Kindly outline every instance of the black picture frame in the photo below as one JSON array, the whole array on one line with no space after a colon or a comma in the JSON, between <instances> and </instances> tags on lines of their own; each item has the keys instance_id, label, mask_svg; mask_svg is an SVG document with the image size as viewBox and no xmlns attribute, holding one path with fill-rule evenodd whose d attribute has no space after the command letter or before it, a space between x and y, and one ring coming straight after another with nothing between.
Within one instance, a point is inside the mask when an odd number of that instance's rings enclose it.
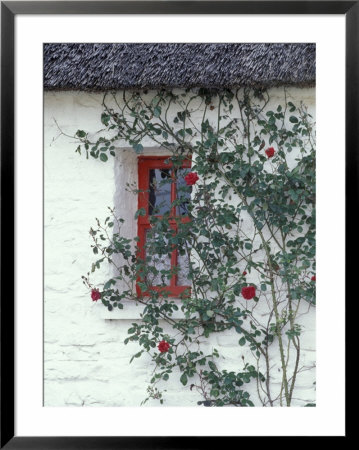
<instances>
[{"instance_id":1,"label":"black picture frame","mask_svg":"<svg viewBox=\"0 0 359 450\"><path fill-rule=\"evenodd\" d=\"M14 26L15 16L19 14L338 14L345 15L346 23L346 236L351 236L350 251L346 251L346 267L350 265L349 259L358 245L356 221L349 220L349 213L352 209L352 205L358 206L358 177L359 143L357 136L359 123L359 1L235 1L69 1L9 1L1 2L1 219L1 394L1 435L0 448L11 449L62 449L169 448L197 448L216 444L217 439L225 446L226 437L135 437L36 437L14 436L15 411L14 406L14 261L14 81ZM348 297L351 288L349 276L347 271L346 276L346 292Z\"/></svg>"}]
</instances>

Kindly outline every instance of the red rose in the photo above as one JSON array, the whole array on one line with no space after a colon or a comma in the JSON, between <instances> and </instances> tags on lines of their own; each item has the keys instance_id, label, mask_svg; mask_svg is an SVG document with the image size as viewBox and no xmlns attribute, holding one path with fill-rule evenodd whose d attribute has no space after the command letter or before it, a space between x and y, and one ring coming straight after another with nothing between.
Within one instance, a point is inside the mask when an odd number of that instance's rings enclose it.
<instances>
[{"instance_id":1,"label":"red rose","mask_svg":"<svg viewBox=\"0 0 359 450\"><path fill-rule=\"evenodd\" d=\"M255 297L255 287L251 286L246 286L248 287L243 287L241 291L242 295L245 298L243 299L249 300Z\"/></svg>"},{"instance_id":2,"label":"red rose","mask_svg":"<svg viewBox=\"0 0 359 450\"><path fill-rule=\"evenodd\" d=\"M159 342L158 347L158 348L161 353L168 352L169 348L170 348L170 344L164 340L163 340Z\"/></svg>"},{"instance_id":3,"label":"red rose","mask_svg":"<svg viewBox=\"0 0 359 450\"><path fill-rule=\"evenodd\" d=\"M275 153L275 149L272 147L270 147L266 149L265 152L268 157L269 158L273 157Z\"/></svg>"},{"instance_id":4,"label":"red rose","mask_svg":"<svg viewBox=\"0 0 359 450\"><path fill-rule=\"evenodd\" d=\"M214 106L212 104L210 107L210 110L214 110Z\"/></svg>"},{"instance_id":5,"label":"red rose","mask_svg":"<svg viewBox=\"0 0 359 450\"><path fill-rule=\"evenodd\" d=\"M190 172L184 177L186 184L190 186L195 184L199 179L198 174L194 172Z\"/></svg>"},{"instance_id":6,"label":"red rose","mask_svg":"<svg viewBox=\"0 0 359 450\"><path fill-rule=\"evenodd\" d=\"M246 276L247 274L247 272L245 270L243 273L243 276Z\"/></svg>"},{"instance_id":7,"label":"red rose","mask_svg":"<svg viewBox=\"0 0 359 450\"><path fill-rule=\"evenodd\" d=\"M316 276L314 275L311 277L311 281L316 281Z\"/></svg>"},{"instance_id":8,"label":"red rose","mask_svg":"<svg viewBox=\"0 0 359 450\"><path fill-rule=\"evenodd\" d=\"M101 295L98 289L92 289L91 293L91 297L93 301L96 301L100 299L101 297Z\"/></svg>"}]
</instances>

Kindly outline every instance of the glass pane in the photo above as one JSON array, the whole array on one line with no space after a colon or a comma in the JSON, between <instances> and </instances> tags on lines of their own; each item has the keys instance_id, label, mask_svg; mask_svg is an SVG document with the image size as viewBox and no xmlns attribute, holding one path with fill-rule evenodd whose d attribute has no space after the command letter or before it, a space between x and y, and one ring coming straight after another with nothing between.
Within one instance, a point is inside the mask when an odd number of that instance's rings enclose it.
<instances>
[{"instance_id":1,"label":"glass pane","mask_svg":"<svg viewBox=\"0 0 359 450\"><path fill-rule=\"evenodd\" d=\"M190 202L192 186L187 186L186 181L185 183L184 177L192 170L189 168L181 168L176 171L177 183L177 199L179 200L179 204L177 208L177 215L188 215L188 206Z\"/></svg>"},{"instance_id":2,"label":"glass pane","mask_svg":"<svg viewBox=\"0 0 359 450\"><path fill-rule=\"evenodd\" d=\"M150 169L149 174L149 215L163 215L170 211L171 199L171 186L172 182L170 169Z\"/></svg>"},{"instance_id":3,"label":"glass pane","mask_svg":"<svg viewBox=\"0 0 359 450\"><path fill-rule=\"evenodd\" d=\"M148 229L146 232L146 252L147 268L149 272L146 276L146 281L149 286L169 286L171 277L170 273L165 272L171 270L171 255L170 248L168 248L168 240L164 237L160 238L158 234L153 232L153 230ZM169 249L169 253L165 252Z\"/></svg>"},{"instance_id":4,"label":"glass pane","mask_svg":"<svg viewBox=\"0 0 359 450\"><path fill-rule=\"evenodd\" d=\"M190 286L191 284L190 280L188 279L189 269L189 256L186 250L185 254L181 255L178 251L177 262L178 269L177 276L177 285L180 286Z\"/></svg>"}]
</instances>

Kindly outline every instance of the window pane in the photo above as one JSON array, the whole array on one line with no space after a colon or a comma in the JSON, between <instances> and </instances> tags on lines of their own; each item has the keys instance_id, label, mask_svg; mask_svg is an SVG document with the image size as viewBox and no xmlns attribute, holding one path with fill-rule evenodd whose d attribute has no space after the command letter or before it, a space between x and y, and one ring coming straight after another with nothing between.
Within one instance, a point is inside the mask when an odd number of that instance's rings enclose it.
<instances>
[{"instance_id":1,"label":"window pane","mask_svg":"<svg viewBox=\"0 0 359 450\"><path fill-rule=\"evenodd\" d=\"M171 276L169 272L171 269L171 255L168 240L164 237L160 238L158 234L148 229L146 232L146 256L148 273L146 279L147 284L151 286L169 286ZM165 253L168 249L169 253Z\"/></svg>"},{"instance_id":2,"label":"window pane","mask_svg":"<svg viewBox=\"0 0 359 450\"><path fill-rule=\"evenodd\" d=\"M184 178L191 170L190 168L181 168L176 171L177 183L177 199L179 200L179 204L177 208L177 215L188 215L188 206L190 202L192 187L187 185Z\"/></svg>"},{"instance_id":3,"label":"window pane","mask_svg":"<svg viewBox=\"0 0 359 450\"><path fill-rule=\"evenodd\" d=\"M178 269L177 276L177 285L180 286L190 286L191 284L190 280L188 279L189 269L189 257L187 251L182 256L178 251L177 262Z\"/></svg>"},{"instance_id":4,"label":"window pane","mask_svg":"<svg viewBox=\"0 0 359 450\"><path fill-rule=\"evenodd\" d=\"M171 186L172 182L171 177L171 173L170 169L150 169L149 174L149 215L163 215L170 211L171 199Z\"/></svg>"}]
</instances>

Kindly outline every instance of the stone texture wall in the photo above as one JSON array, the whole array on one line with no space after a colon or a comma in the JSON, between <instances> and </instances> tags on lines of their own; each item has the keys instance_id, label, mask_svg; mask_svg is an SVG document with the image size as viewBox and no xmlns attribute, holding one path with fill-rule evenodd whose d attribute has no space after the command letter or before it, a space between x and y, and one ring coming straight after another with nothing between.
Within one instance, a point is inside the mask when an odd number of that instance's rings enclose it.
<instances>
[{"instance_id":1,"label":"stone texture wall","mask_svg":"<svg viewBox=\"0 0 359 450\"><path fill-rule=\"evenodd\" d=\"M58 125L64 133L72 136L77 129L100 130L103 126L100 121L102 94L95 94L75 92L46 92L44 102L44 262L45 267L44 288L44 395L45 406L139 406L146 396L146 389L153 369L145 356L129 364L130 357L138 351L136 344L123 345L130 324L139 318L140 307L128 303L122 311L108 312L102 305L93 303L80 277L90 269L93 258L88 231L95 222L95 218L104 219L108 214L107 206L114 206L132 218L138 206L124 189L124 182L137 177L136 159L132 151L122 151L119 156L104 163L75 153L76 144L71 137L60 135ZM305 330L302 339L302 355L303 369L299 374L293 404L298 406L315 401L315 309L303 304L300 320ZM224 358L221 363L221 368L239 370L243 363L242 355L246 361L251 358L238 344L238 337L229 332L213 337L207 346L217 348ZM188 386L182 387L175 373L166 384L165 406L195 406L200 397L196 392L191 392ZM308 105L311 113L315 113L314 89L291 89L288 93L294 103L301 100ZM280 374L275 366L279 359L275 351L271 357L273 364L273 388L278 390ZM283 90L277 89L271 93L274 102L284 102ZM105 269L94 276L93 281L102 282L108 274ZM157 154L160 150L144 142L146 154ZM129 236L136 233L136 223L129 221L126 232ZM145 405L158 406L153 400ZM257 313L266 314L265 308Z\"/></svg>"}]
</instances>

